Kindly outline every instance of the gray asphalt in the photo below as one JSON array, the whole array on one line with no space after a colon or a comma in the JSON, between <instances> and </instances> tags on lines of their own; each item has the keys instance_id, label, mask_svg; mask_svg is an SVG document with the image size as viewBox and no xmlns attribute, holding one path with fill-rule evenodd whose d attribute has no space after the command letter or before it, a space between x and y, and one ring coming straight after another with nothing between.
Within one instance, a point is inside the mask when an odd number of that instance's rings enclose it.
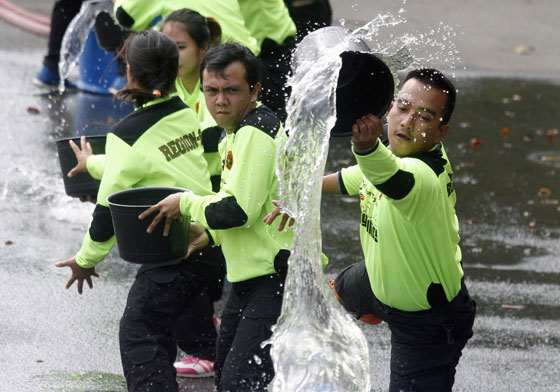
<instances>
[{"instance_id":1,"label":"gray asphalt","mask_svg":"<svg viewBox=\"0 0 560 392\"><path fill-rule=\"evenodd\" d=\"M371 1L363 0L354 2L332 1L336 23L343 23L349 27L360 25L381 13L407 19L391 30L398 37L408 34L425 39L427 52L432 49L431 40L442 30L453 43L451 55L422 53L422 41L413 45L417 56L431 57L427 64L457 73L464 108L455 114L455 127L463 132L450 135L448 153L457 165L456 173L460 216L468 282L480 309L472 344L466 349L457 373L456 391L560 391L560 314L559 241L557 161L559 144L546 142L547 131L558 129L557 107L560 81L560 27L556 20L560 13L560 2L551 0L447 0ZM0 20L0 89L4 98L0 116L3 139L0 145L0 217L0 391L123 391L117 337L118 323L134 267L120 259L115 251L99 269L102 277L82 296L62 288L69 273L55 269L53 263L74 254L91 215L91 208L64 195L53 141L63 133L60 118L70 118L84 100L77 94L62 100L31 88L31 80L40 65L47 40L11 26ZM333 260L357 261L360 256L352 219L358 206L350 199L325 199L330 208L344 212L324 221L324 243ZM370 344L373 391L385 390L388 384L389 334L384 324L373 327L361 326ZM54 1L20 0L18 6L47 16ZM182 391L211 391L210 382L181 383ZM341 153L330 158L328 168L333 171L351 157ZM506 125L515 137L503 143L498 131ZM487 146L479 150L464 147L479 137ZM344 140L332 142L331 151L348 151ZM551 190L551 199L538 199L539 186ZM520 141L529 134L536 140L533 144ZM536 164L524 158L537 153ZM29 113L28 108L38 108L38 114ZM438 31L441 22L448 28Z\"/></svg>"}]
</instances>

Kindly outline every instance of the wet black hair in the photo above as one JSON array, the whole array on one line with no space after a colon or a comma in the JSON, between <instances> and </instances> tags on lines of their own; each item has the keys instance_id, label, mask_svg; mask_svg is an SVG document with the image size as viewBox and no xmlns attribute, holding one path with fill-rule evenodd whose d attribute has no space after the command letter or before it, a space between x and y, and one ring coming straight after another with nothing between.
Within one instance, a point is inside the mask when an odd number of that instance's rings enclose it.
<instances>
[{"instance_id":1,"label":"wet black hair","mask_svg":"<svg viewBox=\"0 0 560 392\"><path fill-rule=\"evenodd\" d=\"M152 92L159 89L163 98L175 90L175 80L178 74L179 54L177 47L174 41L166 35L154 30L145 30L128 37L117 56L124 58L125 63L130 67L130 72L140 88L131 88L127 86L116 94L116 98L126 102L132 102L135 107L141 107L146 103L157 98Z\"/></svg>"},{"instance_id":2,"label":"wet black hair","mask_svg":"<svg viewBox=\"0 0 560 392\"><path fill-rule=\"evenodd\" d=\"M183 8L184 9L175 10L166 17L162 25L171 22L175 22L181 24L184 29L195 42L199 48L205 47L210 48L220 44L222 31L218 22L213 17L204 17L199 13L191 9Z\"/></svg>"},{"instance_id":3,"label":"wet black hair","mask_svg":"<svg viewBox=\"0 0 560 392\"><path fill-rule=\"evenodd\" d=\"M456 89L452 82L439 71L431 68L418 68L420 69L415 69L409 72L405 78L402 84L406 83L410 79L415 79L429 86L443 91L447 96L447 100L442 112L442 117L441 124L445 126L449 122L454 109L456 98Z\"/></svg>"},{"instance_id":4,"label":"wet black hair","mask_svg":"<svg viewBox=\"0 0 560 392\"><path fill-rule=\"evenodd\" d=\"M251 91L260 80L260 63L257 57L247 48L236 43L225 43L227 44L217 46L208 50L201 61L200 73L201 87L203 80L203 73L205 69L209 72L216 72L221 75L228 66L235 62L241 62L245 68L245 78L248 83Z\"/></svg>"}]
</instances>

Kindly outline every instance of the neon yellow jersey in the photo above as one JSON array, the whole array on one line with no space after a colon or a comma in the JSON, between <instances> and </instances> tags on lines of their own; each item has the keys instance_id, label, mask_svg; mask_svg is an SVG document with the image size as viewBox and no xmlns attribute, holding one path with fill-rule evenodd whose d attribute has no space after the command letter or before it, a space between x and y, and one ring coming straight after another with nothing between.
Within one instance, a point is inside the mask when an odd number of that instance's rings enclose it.
<instances>
[{"instance_id":1,"label":"neon yellow jersey","mask_svg":"<svg viewBox=\"0 0 560 392\"><path fill-rule=\"evenodd\" d=\"M114 245L115 239L110 212L106 199L112 193L131 188L147 186L173 186L182 187L203 195L212 194L209 174L201 143L201 135L195 114L176 95L152 101L124 118L107 134L106 151L103 159L98 160L103 162L101 181L97 197L97 203L90 226L76 258L78 265L87 268L93 267L104 258Z\"/></svg>"},{"instance_id":2,"label":"neon yellow jersey","mask_svg":"<svg viewBox=\"0 0 560 392\"><path fill-rule=\"evenodd\" d=\"M342 170L339 175L342 193L359 194L361 210L360 237L372 289L377 298L386 305L405 311L417 311L431 308L427 296L428 287L433 283L441 284L448 301L452 300L459 291L463 272L461 265L461 252L459 246L458 222L454 208L456 197L452 181L453 173L442 146L437 146L430 151L414 157L397 158L381 142L374 151L365 156L356 154L357 165Z\"/></svg>"},{"instance_id":3,"label":"neon yellow jersey","mask_svg":"<svg viewBox=\"0 0 560 392\"><path fill-rule=\"evenodd\" d=\"M259 49L266 38L271 39L280 45L287 37L296 35L296 27L283 0L239 0L238 3L246 25L252 36L256 38Z\"/></svg>"},{"instance_id":4,"label":"neon yellow jersey","mask_svg":"<svg viewBox=\"0 0 560 392\"><path fill-rule=\"evenodd\" d=\"M262 220L274 207L271 200L278 200L277 190L278 186L275 171L277 148L277 138L285 136L282 124L269 108L263 105L251 111L235 131L227 135L220 145L223 162L221 186L219 192L212 196L202 196L190 193L184 193L180 202L180 207L183 214L188 214L197 224L210 230L214 242L221 245L226 260L228 281L237 282L278 272L275 268L275 259L281 250L290 250L294 231L287 229L281 232L277 230L280 219L268 227Z\"/></svg>"},{"instance_id":5,"label":"neon yellow jersey","mask_svg":"<svg viewBox=\"0 0 560 392\"><path fill-rule=\"evenodd\" d=\"M175 84L178 96L191 108L195 111L199 122L202 135L202 144L204 148L204 156L207 162L212 184L212 188L214 192L218 192L220 184L221 168L221 159L218 150L218 145L222 135L223 129L219 127L209 112L206 104L204 95L201 90L199 80L192 93L189 93L185 87L180 77L178 77Z\"/></svg>"},{"instance_id":6,"label":"neon yellow jersey","mask_svg":"<svg viewBox=\"0 0 560 392\"><path fill-rule=\"evenodd\" d=\"M186 8L194 10L206 17L210 16L217 20L221 27L222 31L222 43L233 41L247 47L257 56L260 51L260 47L257 43L256 39L252 37L246 26L237 0L160 0L156 1L136 0L116 0L114 4L114 13L116 21L125 28L134 31L140 31L150 26L153 20L160 16L164 19L170 13L179 9Z\"/></svg>"}]
</instances>

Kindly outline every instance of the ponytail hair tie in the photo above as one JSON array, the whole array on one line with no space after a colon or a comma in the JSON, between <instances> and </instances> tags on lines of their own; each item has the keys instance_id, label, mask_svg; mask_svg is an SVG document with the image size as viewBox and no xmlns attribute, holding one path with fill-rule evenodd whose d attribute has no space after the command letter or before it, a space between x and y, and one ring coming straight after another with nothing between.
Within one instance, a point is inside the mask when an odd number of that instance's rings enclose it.
<instances>
[{"instance_id":1,"label":"ponytail hair tie","mask_svg":"<svg viewBox=\"0 0 560 392\"><path fill-rule=\"evenodd\" d=\"M152 92L152 95L156 96L157 98L161 98L162 95L160 91L156 89L155 88Z\"/></svg>"}]
</instances>

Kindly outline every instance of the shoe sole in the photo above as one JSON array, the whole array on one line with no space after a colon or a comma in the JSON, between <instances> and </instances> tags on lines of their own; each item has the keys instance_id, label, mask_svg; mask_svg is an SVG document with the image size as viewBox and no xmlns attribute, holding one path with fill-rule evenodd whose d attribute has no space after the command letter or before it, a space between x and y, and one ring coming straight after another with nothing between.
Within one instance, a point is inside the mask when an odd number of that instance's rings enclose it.
<instances>
[{"instance_id":1,"label":"shoe sole","mask_svg":"<svg viewBox=\"0 0 560 392\"><path fill-rule=\"evenodd\" d=\"M177 377L186 378L205 378L214 377L215 373L213 371L212 373L198 374L189 374L177 373Z\"/></svg>"}]
</instances>

